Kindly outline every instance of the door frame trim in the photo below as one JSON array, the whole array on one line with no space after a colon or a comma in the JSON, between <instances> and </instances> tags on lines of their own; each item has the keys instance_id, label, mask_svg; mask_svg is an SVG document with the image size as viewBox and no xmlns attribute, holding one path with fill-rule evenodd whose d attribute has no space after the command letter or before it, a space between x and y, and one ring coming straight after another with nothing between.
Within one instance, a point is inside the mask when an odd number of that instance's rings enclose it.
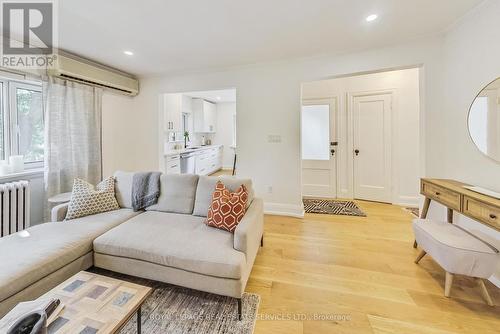
<instances>
[{"instance_id":1,"label":"door frame trim","mask_svg":"<svg viewBox=\"0 0 500 334\"><path fill-rule=\"evenodd\" d=\"M354 109L354 99L358 97L367 97L377 95L391 95L392 102L390 111L391 117L390 124L391 122L391 143L390 154L391 152L390 161L391 165L390 182L391 182L390 187L391 203L394 203L394 193L396 188L394 170L394 147L393 143L397 141L394 130L397 113L396 114L397 98L397 89L393 88L392 89L372 90L368 91L350 92L346 93L347 128L347 145L346 143L347 151L346 157L348 164L347 168L348 180L348 186L349 196L354 199L355 198L354 189L354 115L353 117Z\"/></svg>"},{"instance_id":2,"label":"door frame trim","mask_svg":"<svg viewBox=\"0 0 500 334\"><path fill-rule=\"evenodd\" d=\"M339 96L330 96L328 97L309 98L301 99L300 122L300 180L301 198L308 197L303 192L303 185L302 172L303 168L302 149L302 106L306 105L325 104L329 104L331 109L333 106L334 134L335 139L338 143L339 139L339 132L340 128L339 123ZM339 144L336 149L335 164L335 198L338 198L340 193L339 172L340 161L339 156ZM331 133L330 135L330 141L332 141ZM320 197L319 195L314 197ZM324 198L330 198L329 196Z\"/></svg>"}]
</instances>

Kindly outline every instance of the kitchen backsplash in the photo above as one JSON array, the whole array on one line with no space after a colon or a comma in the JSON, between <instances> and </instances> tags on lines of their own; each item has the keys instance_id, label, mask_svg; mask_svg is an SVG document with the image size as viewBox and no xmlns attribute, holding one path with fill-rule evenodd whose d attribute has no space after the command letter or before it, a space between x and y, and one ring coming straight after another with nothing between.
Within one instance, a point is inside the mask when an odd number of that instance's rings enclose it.
<instances>
[{"instance_id":1,"label":"kitchen backsplash","mask_svg":"<svg viewBox=\"0 0 500 334\"><path fill-rule=\"evenodd\" d=\"M211 140L212 145L213 144L218 144L213 141L214 135L215 134L209 134L193 133L195 134L190 134L190 142L188 142L188 146L200 146L202 141L202 136L205 136L205 139ZM183 148L184 146L184 142L183 137L179 136L181 134L178 134L177 138L181 138L178 141L174 142L168 142L168 138L169 137L165 138L165 145L164 150L167 151Z\"/></svg>"}]
</instances>

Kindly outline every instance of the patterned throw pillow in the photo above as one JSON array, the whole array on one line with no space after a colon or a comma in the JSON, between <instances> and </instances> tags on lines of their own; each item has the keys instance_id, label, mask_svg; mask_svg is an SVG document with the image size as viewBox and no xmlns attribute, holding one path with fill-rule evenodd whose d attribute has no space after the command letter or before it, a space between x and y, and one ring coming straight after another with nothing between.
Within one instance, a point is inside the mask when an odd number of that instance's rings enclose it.
<instances>
[{"instance_id":1,"label":"patterned throw pillow","mask_svg":"<svg viewBox=\"0 0 500 334\"><path fill-rule=\"evenodd\" d=\"M76 178L74 181L71 197L65 219L68 220L99 213L118 209L120 208L115 197L114 182L114 177L109 177L102 181L95 187L91 184L81 179Z\"/></svg>"},{"instance_id":2,"label":"patterned throw pillow","mask_svg":"<svg viewBox=\"0 0 500 334\"><path fill-rule=\"evenodd\" d=\"M248 192L245 186L241 185L234 193L230 192L221 181L218 181L212 196L212 202L209 208L205 223L210 226L229 231L233 233L239 223L245 214L246 210L246 205L248 198Z\"/></svg>"}]
</instances>

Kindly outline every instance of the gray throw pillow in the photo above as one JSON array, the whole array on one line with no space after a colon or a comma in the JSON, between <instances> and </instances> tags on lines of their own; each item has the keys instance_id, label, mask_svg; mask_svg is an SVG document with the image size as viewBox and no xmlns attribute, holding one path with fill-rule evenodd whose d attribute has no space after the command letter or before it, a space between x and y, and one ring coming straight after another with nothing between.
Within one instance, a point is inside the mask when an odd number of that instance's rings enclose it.
<instances>
[{"instance_id":1,"label":"gray throw pillow","mask_svg":"<svg viewBox=\"0 0 500 334\"><path fill-rule=\"evenodd\" d=\"M161 193L157 203L146 208L147 211L158 211L185 214L192 214L194 205L196 188L198 181L198 175L184 174L165 174L160 177Z\"/></svg>"}]
</instances>

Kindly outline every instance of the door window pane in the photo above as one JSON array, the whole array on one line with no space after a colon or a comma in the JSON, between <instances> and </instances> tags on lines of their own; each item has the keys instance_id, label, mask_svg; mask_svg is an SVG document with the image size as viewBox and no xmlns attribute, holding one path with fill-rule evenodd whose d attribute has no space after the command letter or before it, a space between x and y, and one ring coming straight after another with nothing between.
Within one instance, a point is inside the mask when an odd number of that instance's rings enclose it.
<instances>
[{"instance_id":1,"label":"door window pane","mask_svg":"<svg viewBox=\"0 0 500 334\"><path fill-rule=\"evenodd\" d=\"M330 158L329 150L330 138L330 121L329 119L330 109L328 104L324 105L306 105L302 107L302 121L301 131L302 159L307 160L329 160Z\"/></svg>"},{"instance_id":2,"label":"door window pane","mask_svg":"<svg viewBox=\"0 0 500 334\"><path fill-rule=\"evenodd\" d=\"M42 104L42 95L40 91L31 90L17 87L16 92L17 113L19 132L19 140L18 144L19 148L19 154L24 156L25 162L36 162L43 161L44 145L44 124Z\"/></svg>"}]
</instances>

